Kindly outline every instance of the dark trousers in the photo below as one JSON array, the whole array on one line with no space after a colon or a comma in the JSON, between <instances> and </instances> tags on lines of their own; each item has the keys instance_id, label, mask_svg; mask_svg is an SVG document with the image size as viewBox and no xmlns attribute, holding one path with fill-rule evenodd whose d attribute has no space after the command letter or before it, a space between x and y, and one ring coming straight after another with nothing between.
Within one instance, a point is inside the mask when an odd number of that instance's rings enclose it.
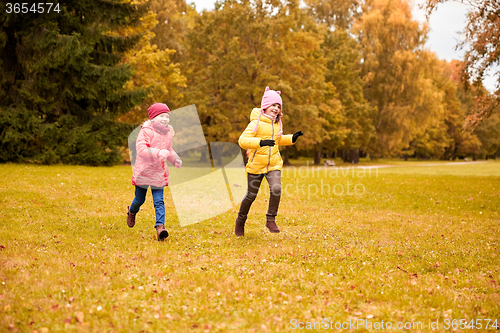
<instances>
[{"instance_id":1,"label":"dark trousers","mask_svg":"<svg viewBox=\"0 0 500 333\"><path fill-rule=\"evenodd\" d=\"M238 215L238 219L240 223L244 223L246 221L248 212L258 193L259 188L264 177L266 178L270 189L270 197L268 210L266 216L267 221L275 221L280 201L281 193L281 170L275 170L265 174L253 174L247 173L248 187L246 195L242 201Z\"/></svg>"}]
</instances>

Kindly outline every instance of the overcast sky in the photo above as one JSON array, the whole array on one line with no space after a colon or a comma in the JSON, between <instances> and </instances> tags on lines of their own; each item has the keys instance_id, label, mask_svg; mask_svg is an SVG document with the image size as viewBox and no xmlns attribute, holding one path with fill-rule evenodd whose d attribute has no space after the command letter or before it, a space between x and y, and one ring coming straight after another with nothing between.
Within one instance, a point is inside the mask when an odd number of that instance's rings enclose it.
<instances>
[{"instance_id":1,"label":"overcast sky","mask_svg":"<svg viewBox=\"0 0 500 333\"><path fill-rule=\"evenodd\" d=\"M464 29L466 21L466 14L468 9L467 5L457 2L450 1L439 5L436 11L433 12L429 20L430 31L426 45L431 51L435 52L438 58L449 61L453 59L461 60L464 53L465 52L454 50L459 41L464 39L460 33ZM188 2L194 2L198 11L205 9L213 9L215 0L188 0ZM414 4L413 17L421 22L426 22L425 13L423 10L418 9L418 4L426 1L424 0L413 0ZM489 76L483 82L487 90L494 91L496 79L493 76Z\"/></svg>"}]
</instances>

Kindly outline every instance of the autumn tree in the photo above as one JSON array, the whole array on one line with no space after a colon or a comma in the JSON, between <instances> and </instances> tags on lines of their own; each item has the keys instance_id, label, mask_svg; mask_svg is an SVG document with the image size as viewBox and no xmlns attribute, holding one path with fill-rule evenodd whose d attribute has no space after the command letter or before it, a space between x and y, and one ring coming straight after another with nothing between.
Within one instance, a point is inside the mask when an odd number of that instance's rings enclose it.
<instances>
[{"instance_id":1,"label":"autumn tree","mask_svg":"<svg viewBox=\"0 0 500 333\"><path fill-rule=\"evenodd\" d=\"M336 121L329 121L330 128L327 132L322 146L329 154L341 148L344 160L349 162L359 160L359 151L368 143L370 135L374 134L370 112L374 110L363 96L363 82L360 71L360 63L361 59L359 45L350 32L353 20L360 15L361 2L356 0L306 0L306 11L318 24L323 26L324 39L321 48L327 61L325 79L335 87L334 97L339 101L341 110L337 117ZM338 130L332 130L332 126Z\"/></svg>"},{"instance_id":2,"label":"autumn tree","mask_svg":"<svg viewBox=\"0 0 500 333\"><path fill-rule=\"evenodd\" d=\"M489 118L485 119L480 123L475 132L478 138L481 142L481 155L486 158L500 158L500 113L493 113Z\"/></svg>"},{"instance_id":3,"label":"autumn tree","mask_svg":"<svg viewBox=\"0 0 500 333\"><path fill-rule=\"evenodd\" d=\"M196 18L200 15L192 5L188 5L185 0L150 0L150 9L156 16L158 22L153 29L154 37L151 42L156 45L162 50L168 49L176 51L171 56L171 60L176 63L180 63L184 60L185 52L188 43L186 38L194 25Z\"/></svg>"},{"instance_id":4,"label":"autumn tree","mask_svg":"<svg viewBox=\"0 0 500 333\"><path fill-rule=\"evenodd\" d=\"M358 16L361 12L360 10L362 1L356 0L305 0L306 8L307 13L312 17L313 17L318 24L324 24L331 31L336 30L347 31L351 28L353 19Z\"/></svg>"},{"instance_id":5,"label":"autumn tree","mask_svg":"<svg viewBox=\"0 0 500 333\"><path fill-rule=\"evenodd\" d=\"M253 2L248 0L240 1L230 0L216 4L214 11L206 11L201 14L188 37L189 44L186 53L186 62L182 65L188 80L185 96L191 103L196 103L208 141L227 141L236 142L239 136L248 123L251 110L255 107L259 107L264 88L268 86L275 90L281 90L284 104L283 113L283 121L285 134L301 130L306 134L298 143L299 149L313 148L315 144L320 144L323 138L322 126L329 114L336 112L334 103L325 100L325 95L334 88L324 81L325 60L320 49L322 35L316 30L316 26L299 7L296 1L279 2L270 0Z\"/></svg>"},{"instance_id":6,"label":"autumn tree","mask_svg":"<svg viewBox=\"0 0 500 333\"><path fill-rule=\"evenodd\" d=\"M78 0L78 1L55 3L48 13L48 4L44 4L44 14L38 13L39 8L30 7L26 13L7 13L4 1L0 15L1 26L0 37L0 161L34 161L44 163L68 163L98 165L109 165L122 161L117 148L125 141L131 127L117 122L116 117L142 101L144 94L142 90L125 91L123 87L133 73L129 65L121 63L123 55L138 42L139 36L112 36L110 32L117 28L139 24L146 7L118 1L98 1Z\"/></svg>"},{"instance_id":7,"label":"autumn tree","mask_svg":"<svg viewBox=\"0 0 500 333\"><path fill-rule=\"evenodd\" d=\"M128 26L115 31L115 34L121 36L140 35L141 38L138 44L124 55L122 62L130 65L134 70L133 75L124 87L128 91L132 91L138 89L144 89L147 95L143 102L133 108L125 115L120 118L121 121L131 123L137 123L147 118L147 110L150 105L156 102L161 102L166 104L173 109L182 106L182 95L179 90L185 87L186 78L181 74L180 65L173 60L176 56L177 50L168 48L164 45L161 47L154 43L155 40L162 41L162 38L158 39L157 33L163 33L162 29L157 29L160 20L165 20L161 13L163 13L161 5L166 6L169 12L174 11L170 6L170 2L165 3L161 1L157 1L149 2L143 1L145 5L147 2L151 6L146 14L140 18L141 24L136 26ZM169 25L166 22L161 25Z\"/></svg>"},{"instance_id":8,"label":"autumn tree","mask_svg":"<svg viewBox=\"0 0 500 333\"><path fill-rule=\"evenodd\" d=\"M466 129L474 130L482 120L500 109L500 72L497 67L500 63L500 0L461 0L461 2L469 5L469 9L466 26L464 33L465 39L456 46L465 50L463 72L462 70L463 79L466 89L469 85L478 86L482 86L482 81L487 71L495 69L495 74L498 80L495 92L491 93L485 91L476 95L474 109L472 113L468 115L464 125ZM449 0L427 0L425 7L428 17L440 4Z\"/></svg>"},{"instance_id":9,"label":"autumn tree","mask_svg":"<svg viewBox=\"0 0 500 333\"><path fill-rule=\"evenodd\" d=\"M410 144L411 149L418 158L428 157L449 160L476 154L480 152L481 147L481 143L475 134L468 132L462 130L464 120L466 115L470 110L468 110L466 101L462 98L462 86L460 80L460 76L457 75L457 60L450 63L441 60L440 66L436 68L434 80L437 87L443 93L441 103L443 107L441 112L436 115L430 122L428 127L416 135Z\"/></svg>"},{"instance_id":10,"label":"autumn tree","mask_svg":"<svg viewBox=\"0 0 500 333\"><path fill-rule=\"evenodd\" d=\"M367 0L363 7L363 14L354 24L354 32L362 48L362 72L365 82L364 90L365 98L377 108L374 118L375 140L371 141L368 150L373 156L391 156L399 155L402 149L407 149L411 140L427 126L430 119L441 111L442 92L436 87L433 76L439 66L439 62L435 55L423 48L425 41L427 30L426 26L421 27L418 22L412 19L410 6L405 0Z\"/></svg>"}]
</instances>

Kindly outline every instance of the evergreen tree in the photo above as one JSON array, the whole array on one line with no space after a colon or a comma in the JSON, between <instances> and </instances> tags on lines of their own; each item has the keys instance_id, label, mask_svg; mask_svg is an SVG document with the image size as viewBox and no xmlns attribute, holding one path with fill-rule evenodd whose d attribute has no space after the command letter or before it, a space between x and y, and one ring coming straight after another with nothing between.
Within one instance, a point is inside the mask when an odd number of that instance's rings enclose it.
<instances>
[{"instance_id":1,"label":"evergreen tree","mask_svg":"<svg viewBox=\"0 0 500 333\"><path fill-rule=\"evenodd\" d=\"M44 13L39 13L40 8L29 5L26 13L7 13L6 2L2 0L0 46L0 161L34 161L44 163L67 163L97 165L110 165L122 161L117 148L125 142L131 126L116 122L117 117L144 99L144 91L126 91L122 88L132 75L132 69L126 64L121 64L122 56L138 42L140 36L113 36L112 31L124 26L137 24L147 7L115 0L76 0L69 2L54 3L49 13L47 4L43 5Z\"/></svg>"}]
</instances>

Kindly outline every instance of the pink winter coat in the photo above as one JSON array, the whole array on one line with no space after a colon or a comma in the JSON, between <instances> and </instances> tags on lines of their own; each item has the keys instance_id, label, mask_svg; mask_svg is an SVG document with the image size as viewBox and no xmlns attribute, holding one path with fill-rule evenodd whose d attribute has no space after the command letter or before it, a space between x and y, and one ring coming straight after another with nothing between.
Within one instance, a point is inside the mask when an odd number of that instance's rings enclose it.
<instances>
[{"instance_id":1,"label":"pink winter coat","mask_svg":"<svg viewBox=\"0 0 500 333\"><path fill-rule=\"evenodd\" d=\"M136 149L137 155L133 171L132 182L133 185L148 185L158 187L163 187L168 185L168 179L169 173L166 161L158 158L158 152L163 149L169 150L170 154L167 160L173 164L179 157L172 148L172 139L175 134L171 126L166 127L155 122L147 121L141 127L136 143Z\"/></svg>"}]
</instances>

